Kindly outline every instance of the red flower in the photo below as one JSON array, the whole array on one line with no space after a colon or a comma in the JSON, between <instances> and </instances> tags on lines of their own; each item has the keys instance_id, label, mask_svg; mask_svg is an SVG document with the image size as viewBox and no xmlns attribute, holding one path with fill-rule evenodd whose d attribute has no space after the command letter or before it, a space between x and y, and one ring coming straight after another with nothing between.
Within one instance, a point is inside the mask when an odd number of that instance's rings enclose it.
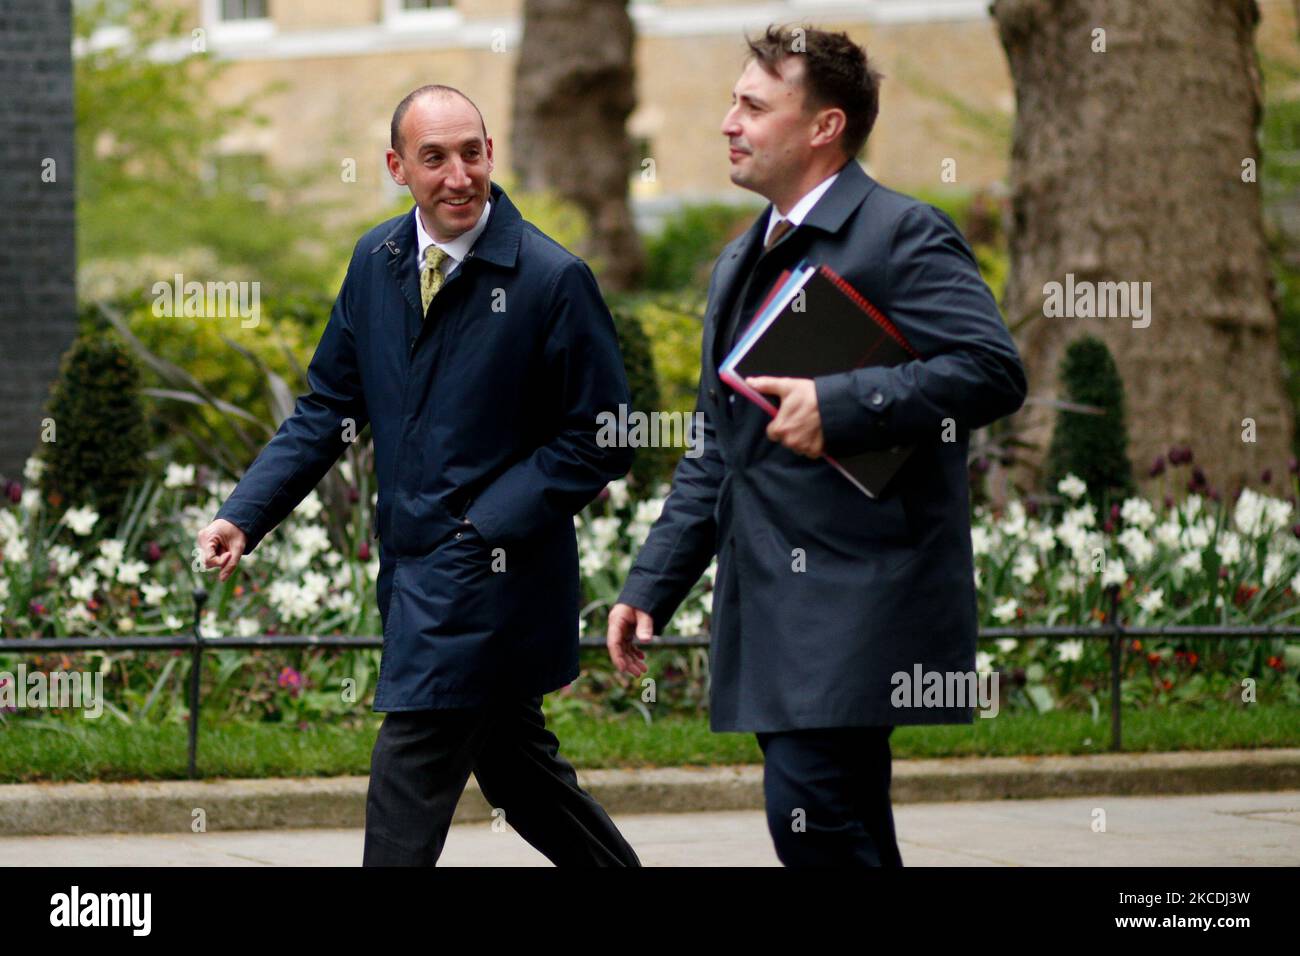
<instances>
[{"instance_id":1,"label":"red flower","mask_svg":"<svg viewBox=\"0 0 1300 956\"><path fill-rule=\"evenodd\" d=\"M1173 688L1173 684L1172 680L1165 679L1162 685L1164 690L1168 691Z\"/></svg>"},{"instance_id":2,"label":"red flower","mask_svg":"<svg viewBox=\"0 0 1300 956\"><path fill-rule=\"evenodd\" d=\"M1138 652L1142 650L1142 644L1140 640L1134 639L1131 646L1131 651Z\"/></svg>"},{"instance_id":3,"label":"red flower","mask_svg":"<svg viewBox=\"0 0 1300 956\"><path fill-rule=\"evenodd\" d=\"M1270 656L1267 662L1267 666L1279 672L1279 673L1285 670L1285 666L1281 658L1274 656Z\"/></svg>"},{"instance_id":4,"label":"red flower","mask_svg":"<svg viewBox=\"0 0 1300 956\"><path fill-rule=\"evenodd\" d=\"M1160 663L1161 658L1160 655L1154 652L1150 652L1147 656L1147 660L1150 665L1154 666Z\"/></svg>"},{"instance_id":5,"label":"red flower","mask_svg":"<svg viewBox=\"0 0 1300 956\"><path fill-rule=\"evenodd\" d=\"M1257 586L1249 585L1243 583L1238 585L1234 599L1234 603L1240 606L1244 606L1261 589Z\"/></svg>"},{"instance_id":6,"label":"red flower","mask_svg":"<svg viewBox=\"0 0 1300 956\"><path fill-rule=\"evenodd\" d=\"M361 561L369 561L371 556L371 550L368 542L363 541L359 544L357 557Z\"/></svg>"}]
</instances>

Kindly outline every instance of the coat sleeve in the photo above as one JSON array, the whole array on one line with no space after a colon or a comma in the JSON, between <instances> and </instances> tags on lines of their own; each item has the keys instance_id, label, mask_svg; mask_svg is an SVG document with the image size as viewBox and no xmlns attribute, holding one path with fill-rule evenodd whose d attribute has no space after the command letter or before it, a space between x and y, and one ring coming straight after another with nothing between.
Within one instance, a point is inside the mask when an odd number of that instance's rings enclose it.
<instances>
[{"instance_id":1,"label":"coat sleeve","mask_svg":"<svg viewBox=\"0 0 1300 956\"><path fill-rule=\"evenodd\" d=\"M629 388L613 322L592 272L584 262L574 259L557 274L547 298L542 387L548 391L539 401L559 404L558 429L550 440L503 472L475 497L465 515L489 545L506 544L526 539L561 520L569 521L610 481L627 474L634 452L625 442L605 447L599 439L601 413L618 414L619 405L630 406Z\"/></svg>"},{"instance_id":2,"label":"coat sleeve","mask_svg":"<svg viewBox=\"0 0 1300 956\"><path fill-rule=\"evenodd\" d=\"M358 435L370 420L364 399L351 318L354 282L351 265L307 371L308 393L298 397L293 413L282 422L275 435L253 462L215 517L227 519L246 533L248 553L301 502L320 481L349 444L344 434Z\"/></svg>"},{"instance_id":3,"label":"coat sleeve","mask_svg":"<svg viewBox=\"0 0 1300 956\"><path fill-rule=\"evenodd\" d=\"M697 400L694 420L702 425L696 439L702 451L697 457L682 457L675 471L670 492L660 515L652 527L629 572L618 601L644 611L653 617L655 633L662 634L673 615L708 566L716 551L715 507L726 466L719 453L712 424L702 400Z\"/></svg>"},{"instance_id":4,"label":"coat sleeve","mask_svg":"<svg viewBox=\"0 0 1300 956\"><path fill-rule=\"evenodd\" d=\"M716 551L717 528L715 510L726 467L718 449L713 426L704 397L708 357L702 348L700 377L694 419L700 426L696 440L702 453L695 457L682 457L675 471L670 491L661 514L652 527L633 564L617 601L651 614L656 634L662 634L673 615L709 564ZM706 301L714 302L717 269L715 265Z\"/></svg>"},{"instance_id":5,"label":"coat sleeve","mask_svg":"<svg viewBox=\"0 0 1300 956\"><path fill-rule=\"evenodd\" d=\"M881 308L924 358L889 367L866 367L814 379L827 454L846 455L938 438L948 418L961 430L978 429L1021 408L1028 387L1018 351L1004 324L993 295L981 277L973 253L947 214L927 204L918 204L899 217L890 243L886 299Z\"/></svg>"}]
</instances>

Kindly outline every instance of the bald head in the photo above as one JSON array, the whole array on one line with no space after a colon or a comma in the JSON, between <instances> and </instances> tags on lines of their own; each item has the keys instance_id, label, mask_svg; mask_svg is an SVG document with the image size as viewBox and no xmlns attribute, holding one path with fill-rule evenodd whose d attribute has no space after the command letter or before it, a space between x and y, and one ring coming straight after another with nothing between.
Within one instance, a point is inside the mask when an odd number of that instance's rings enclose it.
<instances>
[{"instance_id":1,"label":"bald head","mask_svg":"<svg viewBox=\"0 0 1300 956\"><path fill-rule=\"evenodd\" d=\"M390 126L390 146L396 152L401 154L403 149L403 122L409 110L414 103L427 97L447 99L459 99L473 108L478 117L485 140L487 138L485 122L475 103L460 91L452 87L440 84L429 84L411 91L398 104L393 114Z\"/></svg>"}]
</instances>

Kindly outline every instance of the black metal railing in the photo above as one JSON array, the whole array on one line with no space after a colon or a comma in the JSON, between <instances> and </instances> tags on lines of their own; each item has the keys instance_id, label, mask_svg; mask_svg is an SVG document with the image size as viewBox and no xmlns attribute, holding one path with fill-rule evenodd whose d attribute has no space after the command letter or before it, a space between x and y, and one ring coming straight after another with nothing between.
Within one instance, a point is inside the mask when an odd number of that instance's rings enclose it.
<instances>
[{"instance_id":1,"label":"black metal railing","mask_svg":"<svg viewBox=\"0 0 1300 956\"><path fill-rule=\"evenodd\" d=\"M200 631L201 615L209 594L198 587L192 593L194 604L193 627L189 635L157 637L132 636L31 639L0 638L0 653L38 655L81 650L190 650L191 662L188 690L188 776L196 779L202 654L206 648L253 650L283 648L382 649L383 638L376 636L324 636L288 635L205 638ZM1122 751L1121 702L1122 667L1125 638L1158 638L1265 639L1300 636L1300 628L1257 625L1217 626L1125 626L1119 620L1119 589L1113 586L1108 589L1110 609L1105 626L988 627L979 629L978 641L1004 639L1079 639L1106 640L1109 644L1111 715L1111 751ZM708 647L708 635L690 637L669 635L654 637L647 647ZM582 648L604 648L604 637L586 637L579 640Z\"/></svg>"}]
</instances>

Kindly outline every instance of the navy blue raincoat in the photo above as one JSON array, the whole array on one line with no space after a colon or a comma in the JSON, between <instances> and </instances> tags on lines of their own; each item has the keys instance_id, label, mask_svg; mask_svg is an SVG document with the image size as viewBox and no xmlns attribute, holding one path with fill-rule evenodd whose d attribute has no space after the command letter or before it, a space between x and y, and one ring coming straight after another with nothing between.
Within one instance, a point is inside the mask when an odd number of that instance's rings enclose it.
<instances>
[{"instance_id":1,"label":"navy blue raincoat","mask_svg":"<svg viewBox=\"0 0 1300 956\"><path fill-rule=\"evenodd\" d=\"M539 696L577 677L579 581L573 515L630 466L632 450L598 444L599 416L629 402L627 381L611 317L588 266L525 220L500 187L492 183L489 221L463 262L449 275L426 315L421 316L414 211L380 224L357 242L340 292L307 373L309 388L218 513L246 532L250 552L317 484L346 448L345 440L370 423L376 455L380 565L377 586L385 640L374 710L397 711L472 706L503 695Z\"/></svg>"}]
</instances>

